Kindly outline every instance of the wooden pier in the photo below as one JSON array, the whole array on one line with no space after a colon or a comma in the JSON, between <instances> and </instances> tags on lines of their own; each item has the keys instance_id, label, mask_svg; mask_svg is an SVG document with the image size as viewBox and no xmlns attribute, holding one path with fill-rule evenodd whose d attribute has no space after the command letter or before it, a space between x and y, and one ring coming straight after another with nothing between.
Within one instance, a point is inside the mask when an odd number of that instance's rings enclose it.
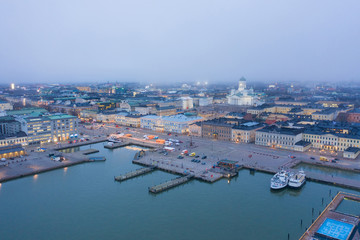
<instances>
[{"instance_id":1,"label":"wooden pier","mask_svg":"<svg viewBox=\"0 0 360 240\"><path fill-rule=\"evenodd\" d=\"M96 149L88 149L80 151L83 155L87 155L95 153L98 153L100 151Z\"/></svg>"},{"instance_id":2,"label":"wooden pier","mask_svg":"<svg viewBox=\"0 0 360 240\"><path fill-rule=\"evenodd\" d=\"M159 193L163 191L167 190L174 187L187 182L193 178L195 176L191 174L188 175L181 177L179 177L164 183L151 187L149 187L149 191L153 193Z\"/></svg>"},{"instance_id":3,"label":"wooden pier","mask_svg":"<svg viewBox=\"0 0 360 240\"><path fill-rule=\"evenodd\" d=\"M117 181L124 181L129 179L132 178L148 173L153 171L157 168L153 167L144 167L146 168L141 168L131 172L113 178Z\"/></svg>"},{"instance_id":4,"label":"wooden pier","mask_svg":"<svg viewBox=\"0 0 360 240\"><path fill-rule=\"evenodd\" d=\"M89 160L91 162L96 162L105 161L106 159L106 158L102 156L103 157L90 157Z\"/></svg>"}]
</instances>

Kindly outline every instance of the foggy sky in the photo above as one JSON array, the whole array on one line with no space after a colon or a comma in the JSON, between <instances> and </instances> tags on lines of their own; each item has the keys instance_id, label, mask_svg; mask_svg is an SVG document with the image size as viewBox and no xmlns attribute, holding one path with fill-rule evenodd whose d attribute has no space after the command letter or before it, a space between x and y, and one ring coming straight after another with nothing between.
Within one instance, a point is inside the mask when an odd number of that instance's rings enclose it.
<instances>
[{"instance_id":1,"label":"foggy sky","mask_svg":"<svg viewBox=\"0 0 360 240\"><path fill-rule=\"evenodd\" d=\"M17 83L42 82L56 83L73 82L133 81L154 82L189 81L230 82L244 76L250 81L360 81L360 0L234 0L221 0L217 1L203 0L143 0L130 0L126 1L114 0L0 0L0 83L13 82Z\"/></svg>"}]
</instances>

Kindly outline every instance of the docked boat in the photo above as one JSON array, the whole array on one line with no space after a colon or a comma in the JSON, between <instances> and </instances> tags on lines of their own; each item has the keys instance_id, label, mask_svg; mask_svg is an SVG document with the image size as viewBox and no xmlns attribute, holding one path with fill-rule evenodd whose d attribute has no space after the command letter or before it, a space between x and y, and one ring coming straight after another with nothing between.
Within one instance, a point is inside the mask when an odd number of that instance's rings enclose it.
<instances>
[{"instance_id":1,"label":"docked boat","mask_svg":"<svg viewBox=\"0 0 360 240\"><path fill-rule=\"evenodd\" d=\"M305 184L306 180L306 175L304 171L302 170L300 170L300 171L295 174L294 173L291 177L290 175L289 181L288 183L289 187L295 188L299 188L303 186Z\"/></svg>"},{"instance_id":2,"label":"docked boat","mask_svg":"<svg viewBox=\"0 0 360 240\"><path fill-rule=\"evenodd\" d=\"M287 171L283 170L274 175L271 179L271 183L270 185L271 189L272 189L276 190L285 188L288 184L289 180L289 173Z\"/></svg>"},{"instance_id":3,"label":"docked boat","mask_svg":"<svg viewBox=\"0 0 360 240\"><path fill-rule=\"evenodd\" d=\"M117 143L121 143L122 141L121 142L120 138L113 137L109 137L107 140L110 142Z\"/></svg>"}]
</instances>

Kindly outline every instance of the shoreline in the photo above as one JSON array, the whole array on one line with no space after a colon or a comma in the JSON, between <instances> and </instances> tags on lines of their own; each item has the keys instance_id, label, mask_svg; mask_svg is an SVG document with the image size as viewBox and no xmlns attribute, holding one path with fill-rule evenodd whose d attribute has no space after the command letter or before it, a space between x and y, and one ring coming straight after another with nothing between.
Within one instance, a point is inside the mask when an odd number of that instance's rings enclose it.
<instances>
[{"instance_id":1,"label":"shoreline","mask_svg":"<svg viewBox=\"0 0 360 240\"><path fill-rule=\"evenodd\" d=\"M92 162L87 159L82 159L84 160L78 160L80 161L66 163L62 165L49 167L41 169L26 173L22 174L9 176L4 178L0 179L0 183L2 183L13 180L17 179L34 175L59 169L84 163L88 162Z\"/></svg>"}]
</instances>

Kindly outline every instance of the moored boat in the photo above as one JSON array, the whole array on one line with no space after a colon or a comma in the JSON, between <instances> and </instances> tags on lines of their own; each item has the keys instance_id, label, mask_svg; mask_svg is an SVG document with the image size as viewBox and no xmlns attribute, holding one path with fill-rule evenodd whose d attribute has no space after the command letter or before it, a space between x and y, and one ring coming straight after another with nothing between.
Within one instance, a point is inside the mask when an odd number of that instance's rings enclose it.
<instances>
[{"instance_id":1,"label":"moored boat","mask_svg":"<svg viewBox=\"0 0 360 240\"><path fill-rule=\"evenodd\" d=\"M109 137L107 140L110 142L117 143L121 143L122 141L121 142L120 138L113 137Z\"/></svg>"},{"instance_id":2,"label":"moored boat","mask_svg":"<svg viewBox=\"0 0 360 240\"><path fill-rule=\"evenodd\" d=\"M282 170L274 175L271 179L271 183L270 185L271 189L277 190L285 188L288 184L289 178L289 173L284 170Z\"/></svg>"},{"instance_id":3,"label":"moored boat","mask_svg":"<svg viewBox=\"0 0 360 240\"><path fill-rule=\"evenodd\" d=\"M305 184L306 180L306 175L304 171L302 170L300 170L300 171L295 174L294 173L291 177L290 175L288 186L294 188L299 188L303 186Z\"/></svg>"}]
</instances>

